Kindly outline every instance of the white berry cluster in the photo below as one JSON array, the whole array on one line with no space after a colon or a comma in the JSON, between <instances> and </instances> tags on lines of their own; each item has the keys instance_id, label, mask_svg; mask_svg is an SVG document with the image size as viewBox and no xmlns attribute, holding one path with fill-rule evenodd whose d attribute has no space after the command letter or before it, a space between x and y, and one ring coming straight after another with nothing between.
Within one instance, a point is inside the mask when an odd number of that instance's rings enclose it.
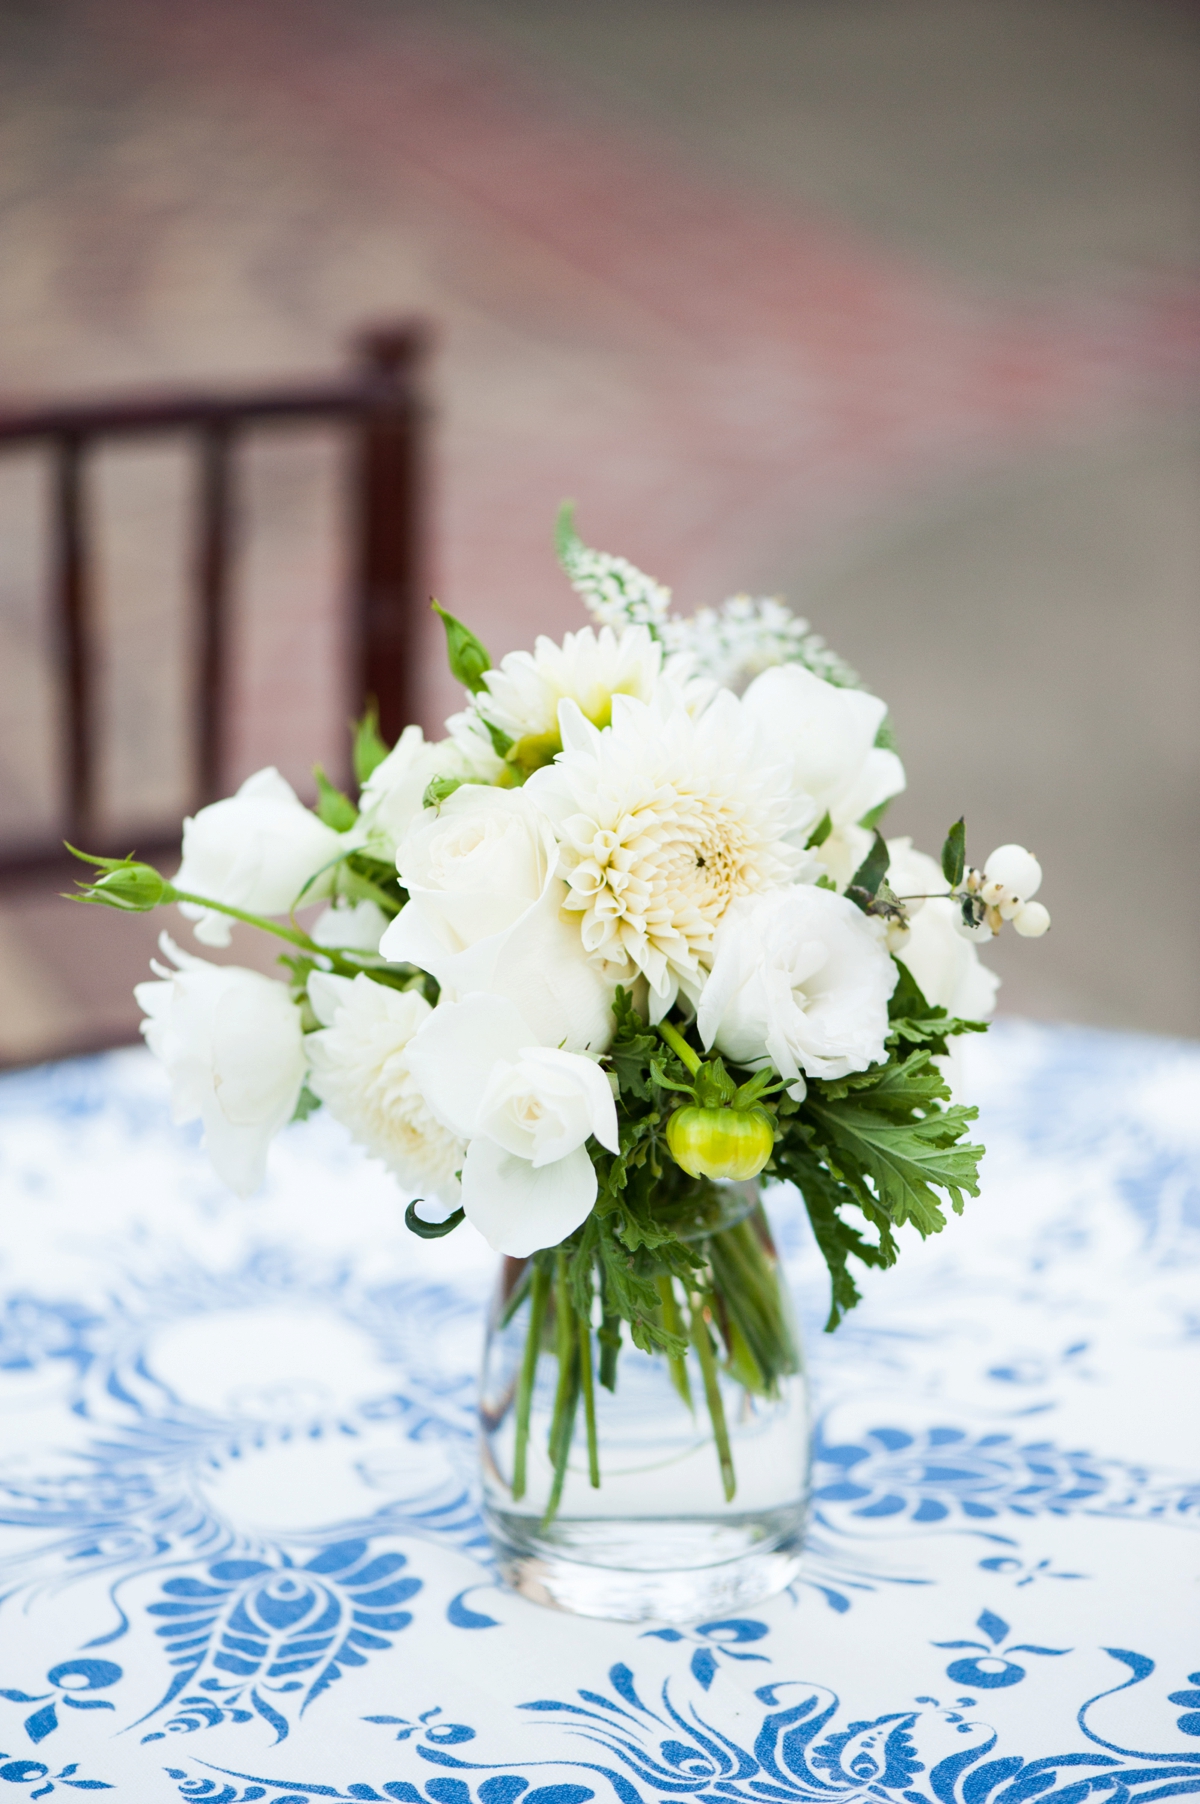
<instances>
[{"instance_id":1,"label":"white berry cluster","mask_svg":"<svg viewBox=\"0 0 1200 1804\"><path fill-rule=\"evenodd\" d=\"M1041 885L1042 871L1038 860L1024 848L1015 844L1006 844L992 852L982 871L970 868L954 894L963 904L959 930L966 938L982 940L998 934L1005 923L1010 921L1019 936L1033 938L1042 936L1050 926L1050 914L1044 905L1032 899Z\"/></svg>"}]
</instances>

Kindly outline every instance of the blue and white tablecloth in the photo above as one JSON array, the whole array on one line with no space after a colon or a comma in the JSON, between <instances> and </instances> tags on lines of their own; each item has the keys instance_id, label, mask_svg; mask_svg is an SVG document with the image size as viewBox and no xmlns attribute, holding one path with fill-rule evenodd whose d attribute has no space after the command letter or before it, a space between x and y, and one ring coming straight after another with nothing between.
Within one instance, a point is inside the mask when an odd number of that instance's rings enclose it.
<instances>
[{"instance_id":1,"label":"blue and white tablecloth","mask_svg":"<svg viewBox=\"0 0 1200 1804\"><path fill-rule=\"evenodd\" d=\"M473 1502L473 1377L492 1258L469 1228L431 1245L403 1232L395 1188L321 1115L282 1136L263 1197L240 1205L214 1181L194 1140L167 1124L163 1076L140 1050L9 1077L0 1084L0 1288L0 1801L107 1790L131 1804L368 1799L423 1804L849 1804L1000 1804L1153 1801L1200 1790L1200 1050L1167 1042L1006 1024L967 1051L989 1151L983 1197L937 1241L911 1244L839 1334L822 1337L823 1276L793 1198L774 1203L805 1321L816 1402L815 1513L803 1576L790 1591L742 1617L681 1630L587 1622L540 1609L494 1585Z\"/></svg>"}]
</instances>

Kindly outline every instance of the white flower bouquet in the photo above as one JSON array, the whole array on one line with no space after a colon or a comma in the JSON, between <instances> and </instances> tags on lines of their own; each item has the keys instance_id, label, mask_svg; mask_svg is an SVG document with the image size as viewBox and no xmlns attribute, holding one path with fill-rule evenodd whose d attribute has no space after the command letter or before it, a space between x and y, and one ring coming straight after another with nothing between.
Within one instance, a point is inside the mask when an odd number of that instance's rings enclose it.
<instances>
[{"instance_id":1,"label":"white flower bouquet","mask_svg":"<svg viewBox=\"0 0 1200 1804\"><path fill-rule=\"evenodd\" d=\"M292 1117L323 1106L415 1196L404 1219L420 1236L446 1235L466 1217L509 1262L503 1318L524 1310L524 1351L512 1398L511 1499L524 1495L538 1361L557 1360L546 1453L551 1479L542 1526L556 1513L581 1406L590 1483L602 1484L596 1388L615 1391L622 1345L663 1357L681 1399L703 1398L726 1501L738 1488L724 1397L771 1399L799 1360L763 1210L738 1185L789 1179L801 1193L831 1277L830 1329L859 1298L850 1264L891 1266L905 1224L928 1236L976 1190L980 1149L966 1138L974 1111L953 1102L944 1071L954 1037L981 1030L997 986L975 949L1008 921L1024 936L1046 930L1037 860L1013 845L968 868L961 820L948 834L940 864L880 832L879 819L906 781L883 704L781 603L740 598L686 620L670 614L670 593L623 560L587 550L563 510L560 560L597 624L492 662L475 634L443 612L451 667L467 698L437 744L412 725L389 750L368 717L355 731L356 803L316 772L320 799L310 811L273 769L184 822L182 866L170 882L142 862L100 860L80 899L133 911L176 903L204 946L226 946L235 919L287 941L284 982L183 952L165 934L155 980L138 986L147 1042L169 1070L175 1120L201 1119L215 1169L242 1196L262 1182L269 1140ZM324 904L305 929L296 911Z\"/></svg>"}]
</instances>

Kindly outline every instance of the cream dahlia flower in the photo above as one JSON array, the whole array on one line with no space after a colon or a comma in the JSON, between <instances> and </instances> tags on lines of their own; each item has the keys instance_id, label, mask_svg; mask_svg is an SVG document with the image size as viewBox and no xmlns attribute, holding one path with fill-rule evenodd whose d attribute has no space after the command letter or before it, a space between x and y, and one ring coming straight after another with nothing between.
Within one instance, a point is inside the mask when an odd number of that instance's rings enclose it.
<instances>
[{"instance_id":1,"label":"cream dahlia flower","mask_svg":"<svg viewBox=\"0 0 1200 1804\"><path fill-rule=\"evenodd\" d=\"M680 694L664 682L652 707L623 695L614 697L611 726L601 733L571 701L563 702L559 713L564 749L553 768L536 773L527 787L555 823L560 845L559 871L569 886L564 908L579 914L583 949L598 960L635 966L648 979L652 1018L661 1019L681 991L695 998L717 926L733 901L818 872L814 860L798 848L815 817L812 800L792 787L790 769L773 763L740 701L723 691L699 719L689 714Z\"/></svg>"},{"instance_id":2,"label":"cream dahlia flower","mask_svg":"<svg viewBox=\"0 0 1200 1804\"><path fill-rule=\"evenodd\" d=\"M308 1084L333 1115L367 1151L382 1160L401 1182L419 1192L433 1192L446 1201L457 1200L458 1185L455 1176L463 1161L464 1145L431 1113L408 1062L408 1045L432 1011L423 996L414 991L399 991L376 982L364 974L351 979L315 972L309 978L308 995L323 1028L306 1036L305 1049L312 1064Z\"/></svg>"},{"instance_id":3,"label":"cream dahlia flower","mask_svg":"<svg viewBox=\"0 0 1200 1804\"><path fill-rule=\"evenodd\" d=\"M516 651L504 657L499 667L484 674L487 693L477 700L481 714L513 739L544 738L558 743L558 703L569 697L596 727L609 725L614 694L626 694L648 702L654 691L661 671L662 651L643 624L616 633L609 626L566 634L561 647L543 635L536 640L534 652Z\"/></svg>"}]
</instances>

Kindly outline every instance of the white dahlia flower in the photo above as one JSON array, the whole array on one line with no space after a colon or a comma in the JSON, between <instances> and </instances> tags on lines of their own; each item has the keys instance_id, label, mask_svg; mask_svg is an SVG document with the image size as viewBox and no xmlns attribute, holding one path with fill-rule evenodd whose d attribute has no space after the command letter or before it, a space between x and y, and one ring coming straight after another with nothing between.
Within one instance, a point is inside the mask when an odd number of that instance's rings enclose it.
<instances>
[{"instance_id":1,"label":"white dahlia flower","mask_svg":"<svg viewBox=\"0 0 1200 1804\"><path fill-rule=\"evenodd\" d=\"M455 1174L462 1165L464 1146L431 1112L409 1066L408 1049L414 1035L433 1010L418 991L399 991L360 975L351 980L315 971L308 980L308 995L323 1028L306 1036L305 1049L311 1062L310 1088L368 1152L381 1159L407 1187L436 1194L444 1201L456 1201L458 1188Z\"/></svg>"},{"instance_id":2,"label":"white dahlia flower","mask_svg":"<svg viewBox=\"0 0 1200 1804\"><path fill-rule=\"evenodd\" d=\"M811 799L793 790L790 769L772 762L741 702L724 690L698 720L689 714L678 691L663 683L653 707L624 696L614 697L612 725L600 733L569 700L559 708L564 750L552 768L536 773L526 788L555 822L560 844L559 869L569 888L564 908L579 914L582 945L589 955L616 964L632 963L648 980L652 1018L661 1020L681 989L694 998L710 954L714 932L732 901L817 873L815 861L797 848L816 817Z\"/></svg>"},{"instance_id":3,"label":"white dahlia flower","mask_svg":"<svg viewBox=\"0 0 1200 1804\"><path fill-rule=\"evenodd\" d=\"M662 651L645 626L627 626L618 636L608 625L596 632L591 626L565 636L561 647L543 635L536 640L534 652L516 651L504 657L498 669L487 670L483 678L488 692L478 697L479 713L513 739L546 739L550 757L559 746L558 705L569 697L593 724L602 728L610 722L614 694L626 694L647 702L654 692L661 671Z\"/></svg>"}]
</instances>

